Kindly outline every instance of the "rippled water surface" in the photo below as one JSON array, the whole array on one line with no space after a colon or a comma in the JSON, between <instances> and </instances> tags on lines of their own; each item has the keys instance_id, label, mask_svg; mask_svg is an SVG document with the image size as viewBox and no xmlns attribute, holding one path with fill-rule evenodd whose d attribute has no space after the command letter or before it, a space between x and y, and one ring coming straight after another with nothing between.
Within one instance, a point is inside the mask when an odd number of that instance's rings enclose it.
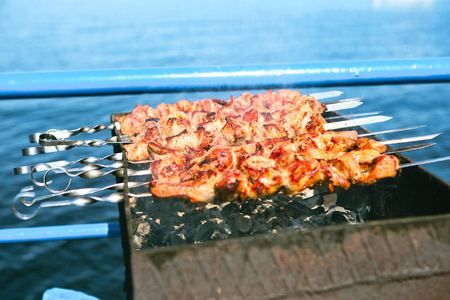
<instances>
[{"instance_id":1,"label":"rippled water surface","mask_svg":"<svg viewBox=\"0 0 450 300\"><path fill-rule=\"evenodd\" d=\"M440 57L450 55L449 20L450 6L446 1L414 1L416 6L407 6L408 1L348 1L338 5L331 1L257 1L135 1L48 1L2 0L0 4L0 72L7 72L184 66L229 65L351 60ZM11 212L11 201L21 188L30 184L29 176L14 176L13 167L60 159L73 160L86 156L104 156L112 153L112 148L74 149L63 153L21 157L21 149L29 146L28 135L50 129L74 129L85 125L108 124L111 114L129 111L137 104L156 105L161 102L173 102L181 99L220 98L227 99L231 94L239 95L241 91L214 92L71 98L0 100L0 115L2 127L0 210L1 228L11 228L109 222L118 222L118 211L115 205L97 204L82 208L71 207L43 210L33 219L21 222ZM123 299L124 271L120 238L62 241L0 245L1 299L40 299L45 290L52 287L75 289L105 299ZM418 125L428 125L418 131L380 136L387 139L410 135L442 132L434 147L406 154L414 160L433 158L450 154L450 84L406 84L333 88L344 91L346 97L366 96L364 105L348 113L379 111L394 117L391 121L366 127L370 130L380 130ZM449 162L425 166L431 172L450 182L450 166ZM81 181L80 186L97 187L114 183L114 177ZM306 94L324 89L311 88L300 90ZM109 137L107 132L95 136L99 138Z\"/></svg>"}]
</instances>

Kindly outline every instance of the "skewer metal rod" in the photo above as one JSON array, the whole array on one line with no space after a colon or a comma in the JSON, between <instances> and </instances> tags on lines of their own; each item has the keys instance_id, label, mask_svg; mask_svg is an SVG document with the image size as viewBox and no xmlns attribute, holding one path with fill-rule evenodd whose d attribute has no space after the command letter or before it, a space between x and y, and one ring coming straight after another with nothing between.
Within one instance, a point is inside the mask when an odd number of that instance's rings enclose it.
<instances>
[{"instance_id":1,"label":"skewer metal rod","mask_svg":"<svg viewBox=\"0 0 450 300\"><path fill-rule=\"evenodd\" d=\"M0 73L0 99L52 97L127 94L148 93L163 93L185 91L246 89L253 88L321 87L328 86L363 85L411 83L450 82L450 57L430 58L383 60L339 61L286 64L226 66L159 68L125 69L15 73Z\"/></svg>"},{"instance_id":2,"label":"skewer metal rod","mask_svg":"<svg viewBox=\"0 0 450 300\"><path fill-rule=\"evenodd\" d=\"M92 238L115 237L120 236L120 228L119 223L96 223L94 224L86 224L70 225L24 228L2 229L0 231L0 244L10 243L27 242L47 241L58 240L81 239Z\"/></svg>"}]
</instances>

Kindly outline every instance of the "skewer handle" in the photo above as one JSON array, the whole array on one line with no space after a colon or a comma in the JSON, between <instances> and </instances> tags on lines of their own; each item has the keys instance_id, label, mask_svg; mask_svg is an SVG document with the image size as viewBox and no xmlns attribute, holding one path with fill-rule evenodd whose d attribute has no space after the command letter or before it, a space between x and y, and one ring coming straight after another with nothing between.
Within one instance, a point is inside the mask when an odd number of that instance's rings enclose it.
<instances>
[{"instance_id":1,"label":"skewer handle","mask_svg":"<svg viewBox=\"0 0 450 300\"><path fill-rule=\"evenodd\" d=\"M116 122L109 125L96 125L92 127L86 126L81 127L73 130L62 130L52 129L48 130L45 134L51 134L58 139L63 139L76 135L80 133L94 133L105 130L120 129L120 123ZM34 134L29 136L29 139L31 143L38 143L42 134L43 133L36 133Z\"/></svg>"},{"instance_id":2,"label":"skewer handle","mask_svg":"<svg viewBox=\"0 0 450 300\"><path fill-rule=\"evenodd\" d=\"M114 136L105 140L96 139L86 140L87 141L79 140L61 140L56 136L50 133L48 133L39 135L39 143L43 146L64 146L81 147L79 146L88 147L100 147L106 145L113 145L131 143L130 136L124 135L120 137Z\"/></svg>"}]
</instances>

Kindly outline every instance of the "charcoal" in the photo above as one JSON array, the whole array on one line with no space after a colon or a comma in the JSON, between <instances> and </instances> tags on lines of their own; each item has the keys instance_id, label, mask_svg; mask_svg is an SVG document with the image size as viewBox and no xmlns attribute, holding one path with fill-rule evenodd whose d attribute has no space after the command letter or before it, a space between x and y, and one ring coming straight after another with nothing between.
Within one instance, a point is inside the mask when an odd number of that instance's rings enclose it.
<instances>
[{"instance_id":1,"label":"charcoal","mask_svg":"<svg viewBox=\"0 0 450 300\"><path fill-rule=\"evenodd\" d=\"M206 221L207 219L207 218L203 210L201 209L198 209L194 210L188 214L184 214L183 217L183 221L186 223L200 224L202 221Z\"/></svg>"},{"instance_id":2,"label":"charcoal","mask_svg":"<svg viewBox=\"0 0 450 300\"><path fill-rule=\"evenodd\" d=\"M188 203L179 199L171 199L161 200L150 198L139 198L129 202L132 215L132 224L135 231L133 239L136 250L152 247L198 243L210 240L217 240L251 235L256 234L275 233L290 230L299 230L316 226L322 226L345 223L358 223L367 213L369 206L358 206L353 203L353 208L345 209L339 201L339 193L335 194L317 195L304 199L299 196L290 197L280 194L276 196L259 199L251 199L242 203L214 201L205 205L199 205Z\"/></svg>"},{"instance_id":3,"label":"charcoal","mask_svg":"<svg viewBox=\"0 0 450 300\"><path fill-rule=\"evenodd\" d=\"M162 241L164 238L168 233L173 231L169 226L161 225L157 226L154 226L150 233L155 241Z\"/></svg>"},{"instance_id":4,"label":"charcoal","mask_svg":"<svg viewBox=\"0 0 450 300\"><path fill-rule=\"evenodd\" d=\"M149 234L150 230L150 224L148 223L139 223L135 231L135 235L142 237L143 236L147 236Z\"/></svg>"},{"instance_id":5,"label":"charcoal","mask_svg":"<svg viewBox=\"0 0 450 300\"><path fill-rule=\"evenodd\" d=\"M331 217L331 221L337 224L343 224L348 222L348 219L343 212L337 211L333 211Z\"/></svg>"},{"instance_id":6,"label":"charcoal","mask_svg":"<svg viewBox=\"0 0 450 300\"><path fill-rule=\"evenodd\" d=\"M186 237L182 234L178 233L178 234L172 236L170 240L170 244L173 245L181 245L186 244Z\"/></svg>"},{"instance_id":7,"label":"charcoal","mask_svg":"<svg viewBox=\"0 0 450 300\"><path fill-rule=\"evenodd\" d=\"M135 215L134 219L133 217L131 221L133 225L133 228L137 228L140 224L141 223L141 219L139 215Z\"/></svg>"},{"instance_id":8,"label":"charcoal","mask_svg":"<svg viewBox=\"0 0 450 300\"><path fill-rule=\"evenodd\" d=\"M325 209L321 206L318 206L318 207L312 210L311 211L311 215L319 215L325 213Z\"/></svg>"},{"instance_id":9,"label":"charcoal","mask_svg":"<svg viewBox=\"0 0 450 300\"><path fill-rule=\"evenodd\" d=\"M211 239L214 240L221 240L229 238L229 235L221 233L222 232L216 231L215 231L212 236Z\"/></svg>"},{"instance_id":10,"label":"charcoal","mask_svg":"<svg viewBox=\"0 0 450 300\"><path fill-rule=\"evenodd\" d=\"M222 214L222 212L219 205L214 205L208 204L206 207L207 210L205 211L211 219L212 218L220 218Z\"/></svg>"},{"instance_id":11,"label":"charcoal","mask_svg":"<svg viewBox=\"0 0 450 300\"><path fill-rule=\"evenodd\" d=\"M266 206L265 207L265 208L262 213L263 213L263 214L266 219L270 219L272 217L276 215L276 211L274 205L270 204Z\"/></svg>"},{"instance_id":12,"label":"charcoal","mask_svg":"<svg viewBox=\"0 0 450 300\"><path fill-rule=\"evenodd\" d=\"M217 223L213 221L208 221L198 227L200 228L199 229L196 234L194 240L197 242L205 241L211 239L212 236L217 229Z\"/></svg>"},{"instance_id":13,"label":"charcoal","mask_svg":"<svg viewBox=\"0 0 450 300\"><path fill-rule=\"evenodd\" d=\"M220 222L219 224L218 222L218 229L219 233L223 235L229 236L233 233L232 232L228 224L224 222Z\"/></svg>"},{"instance_id":14,"label":"charcoal","mask_svg":"<svg viewBox=\"0 0 450 300\"><path fill-rule=\"evenodd\" d=\"M272 221L272 226L270 226L274 229L281 230L288 225L287 221L283 218L279 217L275 217L271 219Z\"/></svg>"},{"instance_id":15,"label":"charcoal","mask_svg":"<svg viewBox=\"0 0 450 300\"><path fill-rule=\"evenodd\" d=\"M233 224L233 228L235 221L243 214L232 212L234 213L229 214L228 218L227 219L230 224Z\"/></svg>"},{"instance_id":16,"label":"charcoal","mask_svg":"<svg viewBox=\"0 0 450 300\"><path fill-rule=\"evenodd\" d=\"M186 222L188 223L181 224L181 228L184 228L182 229L188 232L190 232L195 229L198 225L197 225L192 222Z\"/></svg>"},{"instance_id":17,"label":"charcoal","mask_svg":"<svg viewBox=\"0 0 450 300\"><path fill-rule=\"evenodd\" d=\"M312 212L312 210L298 201L291 201L285 205L285 213L287 217L298 218L301 216L310 215Z\"/></svg>"},{"instance_id":18,"label":"charcoal","mask_svg":"<svg viewBox=\"0 0 450 300\"><path fill-rule=\"evenodd\" d=\"M139 198L137 199L136 200L136 204L134 208L135 210L140 211L147 212L152 205L153 205L152 200L148 201L143 200L145 199Z\"/></svg>"},{"instance_id":19,"label":"charcoal","mask_svg":"<svg viewBox=\"0 0 450 300\"><path fill-rule=\"evenodd\" d=\"M241 215L236 219L235 224L235 229L240 232L242 233L246 233L249 232L252 227L253 223L253 222L250 216L246 215Z\"/></svg>"},{"instance_id":20,"label":"charcoal","mask_svg":"<svg viewBox=\"0 0 450 300\"><path fill-rule=\"evenodd\" d=\"M177 214L178 215L175 215L171 218L169 218L164 221L163 220L163 224L167 224L167 225L175 227L179 227L183 225L185 221L183 217L182 216Z\"/></svg>"},{"instance_id":21,"label":"charcoal","mask_svg":"<svg viewBox=\"0 0 450 300\"><path fill-rule=\"evenodd\" d=\"M332 207L336 206L337 202L337 196L334 192L333 194L331 194L323 196L323 200L321 204L321 205L325 210L326 211L330 210Z\"/></svg>"},{"instance_id":22,"label":"charcoal","mask_svg":"<svg viewBox=\"0 0 450 300\"><path fill-rule=\"evenodd\" d=\"M240 211L242 214L249 215L253 213L253 211L255 208L256 207L255 200L249 200L247 201L242 203L240 209Z\"/></svg>"},{"instance_id":23,"label":"charcoal","mask_svg":"<svg viewBox=\"0 0 450 300\"><path fill-rule=\"evenodd\" d=\"M239 204L236 202L227 202L222 205L222 214L224 215L228 215L232 213L233 212L239 211Z\"/></svg>"},{"instance_id":24,"label":"charcoal","mask_svg":"<svg viewBox=\"0 0 450 300\"><path fill-rule=\"evenodd\" d=\"M252 216L252 218L254 225L255 226L259 224L264 224L264 226L267 222L268 218L267 218L262 214L259 214Z\"/></svg>"},{"instance_id":25,"label":"charcoal","mask_svg":"<svg viewBox=\"0 0 450 300\"><path fill-rule=\"evenodd\" d=\"M312 209L320 205L323 205L325 200L325 197L327 197L327 195L325 195L322 197L318 195L316 195L304 200L303 199L299 199L297 198L298 201L301 201L302 204Z\"/></svg>"},{"instance_id":26,"label":"charcoal","mask_svg":"<svg viewBox=\"0 0 450 300\"><path fill-rule=\"evenodd\" d=\"M269 228L269 226L265 223L258 223L260 224L255 224L255 226L253 228L253 233L258 234L262 234L268 232Z\"/></svg>"},{"instance_id":27,"label":"charcoal","mask_svg":"<svg viewBox=\"0 0 450 300\"><path fill-rule=\"evenodd\" d=\"M187 206L185 202L183 201L173 201L171 207L172 211L181 212L183 212L187 211Z\"/></svg>"},{"instance_id":28,"label":"charcoal","mask_svg":"<svg viewBox=\"0 0 450 300\"><path fill-rule=\"evenodd\" d=\"M161 240L160 244L164 246L166 245L170 245L171 241L171 239L178 233L174 230L170 230L168 231L167 231Z\"/></svg>"},{"instance_id":29,"label":"charcoal","mask_svg":"<svg viewBox=\"0 0 450 300\"><path fill-rule=\"evenodd\" d=\"M195 242L196 232L192 231L188 231L188 234L186 236L186 242L189 243L193 243Z\"/></svg>"},{"instance_id":30,"label":"charcoal","mask_svg":"<svg viewBox=\"0 0 450 300\"><path fill-rule=\"evenodd\" d=\"M338 206L337 206L330 210L332 211L331 216L331 218L330 216L331 221L337 224L352 224L360 222L359 217L359 213L356 211L352 210L348 210L342 207Z\"/></svg>"}]
</instances>

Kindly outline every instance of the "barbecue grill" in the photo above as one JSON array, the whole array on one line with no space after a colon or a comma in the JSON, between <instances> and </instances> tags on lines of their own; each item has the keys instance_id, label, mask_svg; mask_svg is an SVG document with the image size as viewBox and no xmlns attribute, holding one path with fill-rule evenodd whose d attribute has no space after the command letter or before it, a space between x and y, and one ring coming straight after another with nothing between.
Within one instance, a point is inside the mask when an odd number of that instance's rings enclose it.
<instances>
[{"instance_id":1,"label":"barbecue grill","mask_svg":"<svg viewBox=\"0 0 450 300\"><path fill-rule=\"evenodd\" d=\"M347 190L337 189L333 194L321 189L293 197L275 196L240 204L214 202L206 206L188 204L178 199L162 200L128 195L145 193L145 187L129 189L128 184L137 180L127 174L130 170L148 167L128 164L126 155L122 155L125 168L124 177L117 177L117 183L123 183L123 199L119 202L120 222L126 270L127 293L129 299L155 298L160 299L213 299L342 298L372 295L387 298L402 296L410 298L445 297L450 291L450 239L448 235L450 224L450 185L421 167L409 167L401 170L401 176L383 180L371 186L354 186ZM303 81L303 86L321 85L361 84L394 83L408 81L417 82L448 81L448 72L441 70L432 77L415 64L414 70L420 70L417 77L401 73L395 78L365 76L365 70L359 61L353 69L344 63L337 64L345 76L326 80L322 78ZM178 87L159 85L160 76L155 76L155 86L142 87L140 82L104 90L102 84L85 89L84 94L127 93L209 89L218 84L209 82L211 69L200 73L188 69L192 76L174 76L176 80L187 79L184 85L178 82ZM261 84L257 84L258 72L252 69L248 86L256 87L279 86L302 86L302 82L293 80L282 85L283 77L292 80L292 75L304 74L288 68L289 72L276 72L267 69ZM38 88L34 94L26 78L22 91L6 90L5 97L20 97L67 96L76 94L78 89L76 80L67 86L56 86L45 94ZM249 72L242 73L231 79L222 88L242 88L242 77ZM407 157L397 153L401 163L412 163ZM114 153L124 153L120 145L114 146ZM113 127L112 136L120 138L120 133ZM355 127L359 133L368 133L364 127ZM111 115L112 122L122 114ZM145 182L148 178L140 176L138 180ZM270 84L270 77L278 80Z\"/></svg>"},{"instance_id":2,"label":"barbecue grill","mask_svg":"<svg viewBox=\"0 0 450 300\"><path fill-rule=\"evenodd\" d=\"M418 280L421 291L432 290L438 295L448 292L449 266L447 253L450 249L449 238L446 230L450 229L450 185L420 167L404 168L399 177L383 180L371 186L353 186L348 190L338 189L333 193L320 193L298 197L279 196L242 203L213 203L205 207L186 203L180 199L162 200L128 197L129 192L136 193L145 192L145 188L125 190L125 201L120 204L122 241L124 249L129 297L135 299L142 299L148 296L165 299L249 299L308 298L312 297L339 298L357 297L379 291L385 296L398 295L410 297ZM401 163L411 163L407 157L398 154ZM359 134L368 133L364 127L355 127ZM123 183L132 179L125 175ZM111 116L112 121L122 114ZM416 293L417 299L425 295ZM149 178L139 177L143 182ZM114 151L123 151L119 146ZM113 135L121 135L116 130Z\"/></svg>"}]
</instances>

